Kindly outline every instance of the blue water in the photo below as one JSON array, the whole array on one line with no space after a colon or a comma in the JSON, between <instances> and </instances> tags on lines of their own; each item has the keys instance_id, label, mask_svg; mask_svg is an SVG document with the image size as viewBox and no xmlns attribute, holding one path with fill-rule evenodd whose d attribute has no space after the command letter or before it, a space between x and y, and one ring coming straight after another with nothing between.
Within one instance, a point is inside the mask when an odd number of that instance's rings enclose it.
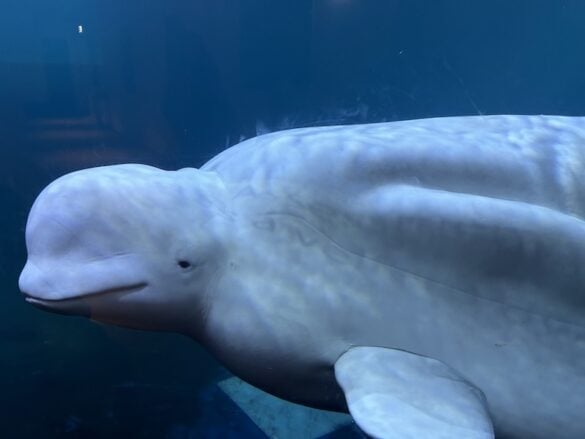
<instances>
[{"instance_id":1,"label":"blue water","mask_svg":"<svg viewBox=\"0 0 585 439\"><path fill-rule=\"evenodd\" d=\"M187 1L53 0L4 0L0 5L0 306L0 436L8 438L117 438L266 437L255 424L214 385L229 374L199 346L177 335L144 333L100 326L81 319L45 314L25 304L18 292L17 279L25 259L23 232L28 210L37 193L55 177L80 168L126 162L141 162L165 168L198 166L228 146L260 133L298 126L383 121L449 115L513 113L585 115L585 2L581 0L500 0L478 1L444 0L191 0ZM355 427L331 433L329 437L361 437Z\"/></svg>"}]
</instances>

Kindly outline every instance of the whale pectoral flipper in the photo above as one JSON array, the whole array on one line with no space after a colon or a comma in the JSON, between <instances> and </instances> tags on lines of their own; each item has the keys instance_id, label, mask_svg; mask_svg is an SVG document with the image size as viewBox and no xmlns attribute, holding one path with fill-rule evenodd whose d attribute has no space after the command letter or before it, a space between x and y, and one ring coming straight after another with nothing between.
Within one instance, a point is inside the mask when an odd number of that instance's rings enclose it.
<instances>
[{"instance_id":1,"label":"whale pectoral flipper","mask_svg":"<svg viewBox=\"0 0 585 439\"><path fill-rule=\"evenodd\" d=\"M374 347L355 347L343 354L335 363L335 376L345 395L349 411L360 428L368 435L377 438L417 438L450 439L455 438L478 439L494 439L493 428L483 393L446 364L434 359L398 350Z\"/></svg>"}]
</instances>

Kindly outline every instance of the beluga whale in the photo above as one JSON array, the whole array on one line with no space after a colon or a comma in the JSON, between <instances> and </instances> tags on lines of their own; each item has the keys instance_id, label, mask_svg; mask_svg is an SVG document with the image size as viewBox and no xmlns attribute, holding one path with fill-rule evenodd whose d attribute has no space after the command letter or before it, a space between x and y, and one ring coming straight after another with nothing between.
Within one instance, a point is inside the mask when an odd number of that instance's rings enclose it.
<instances>
[{"instance_id":1,"label":"beluga whale","mask_svg":"<svg viewBox=\"0 0 585 439\"><path fill-rule=\"evenodd\" d=\"M585 430L585 117L495 115L438 118L373 124L292 129L248 139L218 154L201 167L167 171L138 163L84 169L63 176L46 186L33 204L26 226L27 261L18 282L27 302L41 309L126 327L182 333L201 343L237 377L282 399L312 407L349 413L366 435L378 438L584 438Z\"/></svg>"}]
</instances>

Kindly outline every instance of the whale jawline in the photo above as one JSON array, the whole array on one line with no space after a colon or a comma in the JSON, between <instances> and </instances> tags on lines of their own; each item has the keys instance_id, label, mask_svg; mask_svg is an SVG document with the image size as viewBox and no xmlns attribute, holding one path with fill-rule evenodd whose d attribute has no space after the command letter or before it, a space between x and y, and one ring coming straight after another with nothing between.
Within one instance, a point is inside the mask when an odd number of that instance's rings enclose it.
<instances>
[{"instance_id":1,"label":"whale jawline","mask_svg":"<svg viewBox=\"0 0 585 439\"><path fill-rule=\"evenodd\" d=\"M80 294L73 297L61 299L43 299L29 295L25 293L25 301L30 304L44 311L65 315L73 315L87 317L91 316L89 303L87 299L92 299L104 296L120 295L124 294L133 293L142 290L149 285L145 282L141 282L132 285L83 294Z\"/></svg>"}]
</instances>

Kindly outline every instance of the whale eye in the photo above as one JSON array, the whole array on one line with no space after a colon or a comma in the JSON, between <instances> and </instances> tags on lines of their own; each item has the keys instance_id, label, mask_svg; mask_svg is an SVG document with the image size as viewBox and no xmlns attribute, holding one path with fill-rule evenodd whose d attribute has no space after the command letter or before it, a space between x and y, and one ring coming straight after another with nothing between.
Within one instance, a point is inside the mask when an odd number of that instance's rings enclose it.
<instances>
[{"instance_id":1,"label":"whale eye","mask_svg":"<svg viewBox=\"0 0 585 439\"><path fill-rule=\"evenodd\" d=\"M179 260L177 263L179 267L180 267L183 269L187 269L191 267L192 265L189 261L183 260Z\"/></svg>"}]
</instances>

